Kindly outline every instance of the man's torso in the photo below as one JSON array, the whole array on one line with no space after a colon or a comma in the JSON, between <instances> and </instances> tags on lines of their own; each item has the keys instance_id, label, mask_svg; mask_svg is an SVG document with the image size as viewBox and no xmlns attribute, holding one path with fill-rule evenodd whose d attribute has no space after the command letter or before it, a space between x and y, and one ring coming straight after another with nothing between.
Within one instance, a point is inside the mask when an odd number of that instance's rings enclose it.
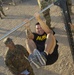
<instances>
[{"instance_id":1,"label":"man's torso","mask_svg":"<svg viewBox=\"0 0 74 75\"><path fill-rule=\"evenodd\" d=\"M34 33L32 34L34 34L34 38L33 41L34 41L36 45L38 50L41 52L43 51L45 47L45 43L47 35L48 34L44 33L41 35Z\"/></svg>"}]
</instances>

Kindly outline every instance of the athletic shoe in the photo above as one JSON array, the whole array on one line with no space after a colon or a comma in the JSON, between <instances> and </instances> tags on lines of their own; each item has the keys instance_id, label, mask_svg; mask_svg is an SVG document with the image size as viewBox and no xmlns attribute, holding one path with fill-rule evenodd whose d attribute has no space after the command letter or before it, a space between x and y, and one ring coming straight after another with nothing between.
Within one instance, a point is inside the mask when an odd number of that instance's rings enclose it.
<instances>
[{"instance_id":1,"label":"athletic shoe","mask_svg":"<svg viewBox=\"0 0 74 75\"><path fill-rule=\"evenodd\" d=\"M29 62L31 62L36 68L40 68L41 67L41 63L39 63L39 62L36 55L31 54L28 58Z\"/></svg>"},{"instance_id":2,"label":"athletic shoe","mask_svg":"<svg viewBox=\"0 0 74 75\"><path fill-rule=\"evenodd\" d=\"M38 59L42 66L45 66L46 64L47 59L46 59L44 55L40 54L40 53L36 48L33 53L33 54L37 56Z\"/></svg>"}]
</instances>

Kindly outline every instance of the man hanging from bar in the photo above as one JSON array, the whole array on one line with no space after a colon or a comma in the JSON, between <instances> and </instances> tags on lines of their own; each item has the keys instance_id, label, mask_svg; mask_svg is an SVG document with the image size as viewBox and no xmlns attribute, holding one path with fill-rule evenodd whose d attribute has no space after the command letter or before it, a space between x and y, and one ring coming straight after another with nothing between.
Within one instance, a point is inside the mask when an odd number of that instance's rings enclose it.
<instances>
[{"instance_id":1,"label":"man hanging from bar","mask_svg":"<svg viewBox=\"0 0 74 75\"><path fill-rule=\"evenodd\" d=\"M51 29L49 29L49 28L41 19L39 14L37 13L36 12L35 17L38 22L37 22L35 27L36 31L37 32L32 33L29 25L25 25L26 29L27 29L26 34L27 38L26 43L26 48L29 54L29 60L31 60L34 65L38 68L45 65L52 64L57 60L58 56L58 45L56 40Z\"/></svg>"}]
</instances>

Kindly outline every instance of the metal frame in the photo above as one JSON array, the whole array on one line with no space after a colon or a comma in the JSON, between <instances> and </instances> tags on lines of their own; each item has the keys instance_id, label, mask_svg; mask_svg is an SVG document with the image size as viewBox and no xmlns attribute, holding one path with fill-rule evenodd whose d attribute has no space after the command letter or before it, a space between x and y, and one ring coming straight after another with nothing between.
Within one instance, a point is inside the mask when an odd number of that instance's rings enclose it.
<instances>
[{"instance_id":1,"label":"metal frame","mask_svg":"<svg viewBox=\"0 0 74 75\"><path fill-rule=\"evenodd\" d=\"M69 43L71 51L73 58L73 62L74 60L74 45L73 38L71 30L69 23L70 22L71 24L71 20L68 8L67 3L67 1L65 0L57 0L57 1L48 6L44 9L39 12L40 13L44 12L46 10L52 6L55 5L59 6L62 10L63 11L64 19L65 26L66 30ZM26 24L28 22L23 22L11 30L3 36L0 38L0 40L4 39L5 37L9 35L15 31L19 28ZM35 18L33 17L28 20L30 21L34 19Z\"/></svg>"},{"instance_id":2,"label":"metal frame","mask_svg":"<svg viewBox=\"0 0 74 75\"><path fill-rule=\"evenodd\" d=\"M69 43L72 55L73 59L73 63L74 61L74 43L72 34L70 24L68 23L72 23L71 20L71 19L68 7L67 2L67 0L58 0L58 1L54 3L54 4L58 6L62 9L64 17L65 28L66 30Z\"/></svg>"}]
</instances>

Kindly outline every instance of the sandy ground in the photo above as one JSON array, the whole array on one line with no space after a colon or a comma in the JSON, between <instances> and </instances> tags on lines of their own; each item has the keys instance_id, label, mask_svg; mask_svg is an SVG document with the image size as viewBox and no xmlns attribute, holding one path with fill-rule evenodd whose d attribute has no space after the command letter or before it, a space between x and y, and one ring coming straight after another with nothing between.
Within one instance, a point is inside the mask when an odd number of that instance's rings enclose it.
<instances>
[{"instance_id":1,"label":"sandy ground","mask_svg":"<svg viewBox=\"0 0 74 75\"><path fill-rule=\"evenodd\" d=\"M59 57L57 61L53 64L51 65L45 66L39 69L37 69L33 66L34 71L35 75L74 75L74 66L72 58L71 51L69 47L68 39L67 38L66 31L64 29L65 27L64 26L63 19L61 13L60 8L56 6L52 6L51 9L51 22L52 26L56 26L55 27L54 31L56 32L55 36L58 41L59 47L58 51L59 53ZM10 31L10 30L14 28L20 24L24 21L24 19L28 18L29 20L33 15L34 13L40 10L38 7L36 0L24 0L24 2L16 5L17 6L8 5L4 5L4 10L7 16L8 17L6 17L3 19L1 20L0 18L0 37L4 36L4 34L5 34ZM12 75L6 66L4 62L4 57L6 50L7 49L3 43L3 40L1 40L0 43L0 75ZM25 27L23 26L8 36L12 38L14 42L18 44L23 44L21 45L25 46ZM34 32L34 25L36 22L36 20L32 20L31 23L31 28ZM74 24L74 16L72 16L72 21ZM74 5L72 8L72 9L74 13Z\"/></svg>"}]
</instances>

